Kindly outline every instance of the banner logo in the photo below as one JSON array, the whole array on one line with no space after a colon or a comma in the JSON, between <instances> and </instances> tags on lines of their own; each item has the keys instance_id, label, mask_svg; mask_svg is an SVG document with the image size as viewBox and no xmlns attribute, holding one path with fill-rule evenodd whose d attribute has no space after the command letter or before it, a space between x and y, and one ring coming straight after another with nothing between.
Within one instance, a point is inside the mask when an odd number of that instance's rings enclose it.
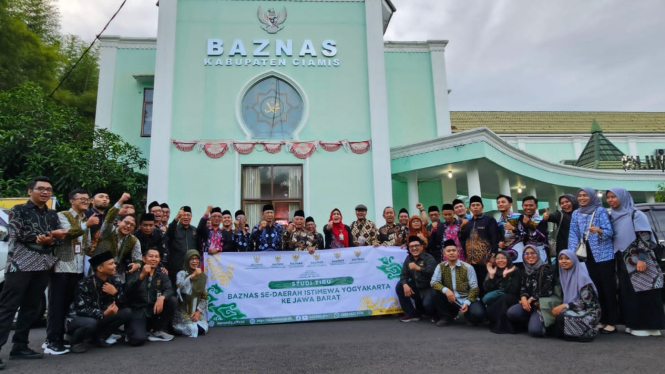
<instances>
[{"instance_id":1,"label":"banner logo","mask_svg":"<svg viewBox=\"0 0 665 374\"><path fill-rule=\"evenodd\" d=\"M285 6L278 14L274 8L269 8L267 12L264 12L260 6L257 15L259 20L263 24L261 28L270 34L274 34L283 29L282 23L284 23L287 17L287 12Z\"/></svg>"},{"instance_id":2,"label":"banner logo","mask_svg":"<svg viewBox=\"0 0 665 374\"><path fill-rule=\"evenodd\" d=\"M341 257L341 252L334 252L334 256L337 260L338 259Z\"/></svg>"},{"instance_id":3,"label":"banner logo","mask_svg":"<svg viewBox=\"0 0 665 374\"><path fill-rule=\"evenodd\" d=\"M314 254L313 255L314 259L318 261L320 257L320 254L316 253Z\"/></svg>"},{"instance_id":4,"label":"banner logo","mask_svg":"<svg viewBox=\"0 0 665 374\"><path fill-rule=\"evenodd\" d=\"M400 278L400 274L402 270L402 264L392 262L395 256L391 256L387 257L382 257L378 259L382 264L382 265L375 267L385 273L389 280L398 279Z\"/></svg>"},{"instance_id":5,"label":"banner logo","mask_svg":"<svg viewBox=\"0 0 665 374\"><path fill-rule=\"evenodd\" d=\"M259 263L260 259L260 256L254 256L253 258L255 263Z\"/></svg>"},{"instance_id":6,"label":"banner logo","mask_svg":"<svg viewBox=\"0 0 665 374\"><path fill-rule=\"evenodd\" d=\"M280 262L281 260L281 256L275 256L274 258L276 262Z\"/></svg>"},{"instance_id":7,"label":"banner logo","mask_svg":"<svg viewBox=\"0 0 665 374\"><path fill-rule=\"evenodd\" d=\"M299 254L294 254L293 253L292 258L295 261L293 262L297 262L300 256Z\"/></svg>"},{"instance_id":8,"label":"banner logo","mask_svg":"<svg viewBox=\"0 0 665 374\"><path fill-rule=\"evenodd\" d=\"M363 253L362 252L361 250L355 250L354 253L356 257L361 257L359 256Z\"/></svg>"}]
</instances>

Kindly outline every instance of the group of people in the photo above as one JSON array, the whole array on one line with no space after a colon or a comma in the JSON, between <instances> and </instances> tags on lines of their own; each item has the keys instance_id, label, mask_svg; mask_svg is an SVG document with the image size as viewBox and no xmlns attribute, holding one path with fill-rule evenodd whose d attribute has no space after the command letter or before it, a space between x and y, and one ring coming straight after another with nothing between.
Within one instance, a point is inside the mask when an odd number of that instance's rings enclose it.
<instances>
[{"instance_id":1,"label":"group of people","mask_svg":"<svg viewBox=\"0 0 665 374\"><path fill-rule=\"evenodd\" d=\"M414 321L427 314L437 326L450 325L460 312L475 326L488 320L493 333L528 332L535 336L551 335L573 340L592 340L598 332L613 333L622 319L629 332L637 336L659 335L665 324L660 290L664 282L652 248L656 242L645 215L635 209L631 195L621 187L607 190L606 199L613 212L610 216L593 189L582 188L576 196L564 195L559 198L560 211L539 215L537 198L529 195L522 200L522 214L513 213L511 196L497 196L498 220L483 213L483 200L477 196L470 197L469 210L461 200L426 210L418 203L419 214L410 217L407 209L384 208L381 228L366 218L367 206L355 206L356 220L345 225L340 209L334 209L320 234L313 218L298 209L287 226L276 223L273 205L264 205L261 221L250 228L245 213L208 206L197 225L192 224L192 209L187 206L181 207L171 222L168 204L152 202L138 221L131 197L125 192L113 206L107 192L100 189L91 194L80 188L69 193L70 210L57 213L46 206L53 193L53 185L47 177L38 177L28 183L29 202L12 207L9 217L9 249L4 288L0 294L0 348L7 342L14 316L18 313L10 358L39 358L43 355L28 348L29 327L39 318L41 297L48 285L47 337L43 347L46 354L84 353L89 345L109 347L121 339L136 347L148 341L171 341L175 334L192 337L207 333L207 295L203 261L205 253L289 250L313 252L317 250L363 246L398 246L409 250L396 291L405 314L400 321ZM548 240L547 222L556 224L555 245ZM588 250L581 263L576 249L581 241Z\"/></svg>"},{"instance_id":2,"label":"group of people","mask_svg":"<svg viewBox=\"0 0 665 374\"><path fill-rule=\"evenodd\" d=\"M9 252L5 273L5 282L0 297L0 348L7 342L12 324L16 315L15 332L12 339L11 359L27 359L42 358L43 354L28 348L29 329L39 318L42 296L48 286L48 304L46 340L42 346L46 354L85 353L90 345L104 349L122 340L133 346L143 345L147 341L171 341L175 334L194 337L207 332L208 324L206 320L207 306L206 278L201 266L202 258L196 229L190 226L191 208L181 208L174 221L167 225L170 213L168 205L153 203L137 223L131 196L125 192L113 206L107 192L99 189L90 196L83 188L69 192L70 209L57 213L46 205L53 193L53 184L47 177L38 177L28 183L29 200L24 204L14 206L9 213ZM0 360L0 370L5 364Z\"/></svg>"},{"instance_id":3,"label":"group of people","mask_svg":"<svg viewBox=\"0 0 665 374\"><path fill-rule=\"evenodd\" d=\"M436 206L430 207L428 213L431 223L422 231L411 226L406 230L408 255L404 262L396 292L405 315L400 319L404 322L418 321L425 314L438 326L450 325L461 311L468 323L477 325L487 320L493 333L516 333L524 331L533 336L550 336L579 341L591 341L598 333L607 334L617 333L616 324L625 324L627 333L637 336L660 336L665 323L662 295L663 277L655 251L658 242L644 213L636 209L631 195L624 188L610 188L605 194L611 213L605 208L595 189L581 188L575 196L567 194L559 198L560 210L550 213L547 209L542 216L538 213L538 201L533 195L522 198L522 214L513 213L511 196L499 195L496 202L501 216L497 219L483 213L483 200L477 196L470 197L470 218L460 201L442 205L443 222ZM547 222L556 224L556 230L549 241ZM422 221L427 220L424 211L419 203ZM385 208L384 217L393 209Z\"/></svg>"}]
</instances>

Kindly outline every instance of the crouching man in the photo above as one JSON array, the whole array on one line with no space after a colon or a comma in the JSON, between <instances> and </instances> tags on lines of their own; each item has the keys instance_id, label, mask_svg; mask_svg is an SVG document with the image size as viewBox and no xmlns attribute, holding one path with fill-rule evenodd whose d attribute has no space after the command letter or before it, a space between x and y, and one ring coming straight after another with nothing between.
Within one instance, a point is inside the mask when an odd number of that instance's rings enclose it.
<instances>
[{"instance_id":1,"label":"crouching man","mask_svg":"<svg viewBox=\"0 0 665 374\"><path fill-rule=\"evenodd\" d=\"M71 337L71 353L83 353L87 351L85 340L90 339L91 343L99 347L108 347L116 342L111 336L112 332L130 320L131 310L124 306L124 295L122 282L116 274L116 265L111 251L105 251L89 259L89 264L95 273L79 281L75 293L75 299L71 306L66 325L68 333Z\"/></svg>"},{"instance_id":2,"label":"crouching man","mask_svg":"<svg viewBox=\"0 0 665 374\"><path fill-rule=\"evenodd\" d=\"M143 255L144 266L141 272L132 273L128 278L126 286L126 294L128 305L132 309L131 319L127 327L127 341L134 346L141 346L146 340L155 341L171 341L174 337L166 332L173 319L177 304L173 288L168 276L160 271L155 271L160 261L160 251L156 248L150 248Z\"/></svg>"},{"instance_id":3,"label":"crouching man","mask_svg":"<svg viewBox=\"0 0 665 374\"><path fill-rule=\"evenodd\" d=\"M399 320L402 322L410 322L420 320L420 315L425 314L434 315L437 308L435 301L437 296L435 291L430 287L430 281L436 267L436 262L433 256L424 252L424 248L423 241L417 236L410 236L408 239L408 248L409 254L404 262L400 276L400 280L396 287L396 292L405 315ZM412 303L411 299L415 300L415 308Z\"/></svg>"},{"instance_id":4,"label":"crouching man","mask_svg":"<svg viewBox=\"0 0 665 374\"><path fill-rule=\"evenodd\" d=\"M475 326L482 323L486 314L485 309L479 298L479 289L475 271L471 265L465 262L458 260L458 248L454 240L448 239L443 244L443 248L446 261L437 265L431 280L431 287L435 290L443 295L443 302L437 303L440 307L439 314L441 318L436 325L440 327L451 324L460 311L464 314L465 319Z\"/></svg>"}]
</instances>

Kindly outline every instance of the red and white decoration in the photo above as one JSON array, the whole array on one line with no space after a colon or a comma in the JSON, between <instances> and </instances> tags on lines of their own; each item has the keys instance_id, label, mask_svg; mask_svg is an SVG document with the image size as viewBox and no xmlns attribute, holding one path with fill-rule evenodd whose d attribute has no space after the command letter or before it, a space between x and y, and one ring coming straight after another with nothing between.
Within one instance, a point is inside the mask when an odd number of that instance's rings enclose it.
<instances>
[{"instance_id":1,"label":"red and white decoration","mask_svg":"<svg viewBox=\"0 0 665 374\"><path fill-rule=\"evenodd\" d=\"M271 154L279 153L284 148L288 152L301 159L305 159L311 156L317 149L321 148L328 152L334 152L342 148L347 152L350 151L355 154L363 154L367 152L371 149L371 140L361 141L350 141L346 140L336 141L322 141L316 140L312 141L296 142L287 141L279 142L265 142L257 141L255 142L223 140L205 140L185 141L173 139L171 141L178 150L185 152L189 152L196 148L200 151L203 151L209 158L221 158L228 150L234 150L239 154L245 155L249 154L255 150L256 145L260 145L257 151L265 151Z\"/></svg>"}]
</instances>

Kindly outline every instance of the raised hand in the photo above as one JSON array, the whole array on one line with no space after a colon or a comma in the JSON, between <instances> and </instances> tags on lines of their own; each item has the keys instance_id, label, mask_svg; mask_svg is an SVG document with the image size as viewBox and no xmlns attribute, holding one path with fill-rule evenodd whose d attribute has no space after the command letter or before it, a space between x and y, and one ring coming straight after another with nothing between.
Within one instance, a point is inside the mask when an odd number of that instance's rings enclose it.
<instances>
[{"instance_id":1,"label":"raised hand","mask_svg":"<svg viewBox=\"0 0 665 374\"><path fill-rule=\"evenodd\" d=\"M486 267L489 275L490 279L493 279L497 271L497 267L495 266L491 263L487 263Z\"/></svg>"},{"instance_id":2,"label":"raised hand","mask_svg":"<svg viewBox=\"0 0 665 374\"><path fill-rule=\"evenodd\" d=\"M96 214L95 214L88 218L86 222L86 226L94 226L99 224L99 216Z\"/></svg>"},{"instance_id":3,"label":"raised hand","mask_svg":"<svg viewBox=\"0 0 665 374\"><path fill-rule=\"evenodd\" d=\"M550 214L548 208L545 208L545 212L543 213L542 218L545 222L546 221L549 219Z\"/></svg>"},{"instance_id":4,"label":"raised hand","mask_svg":"<svg viewBox=\"0 0 665 374\"><path fill-rule=\"evenodd\" d=\"M131 196L130 194L125 192L125 194L124 192L119 200L120 205L121 205L125 202L131 198Z\"/></svg>"}]
</instances>

